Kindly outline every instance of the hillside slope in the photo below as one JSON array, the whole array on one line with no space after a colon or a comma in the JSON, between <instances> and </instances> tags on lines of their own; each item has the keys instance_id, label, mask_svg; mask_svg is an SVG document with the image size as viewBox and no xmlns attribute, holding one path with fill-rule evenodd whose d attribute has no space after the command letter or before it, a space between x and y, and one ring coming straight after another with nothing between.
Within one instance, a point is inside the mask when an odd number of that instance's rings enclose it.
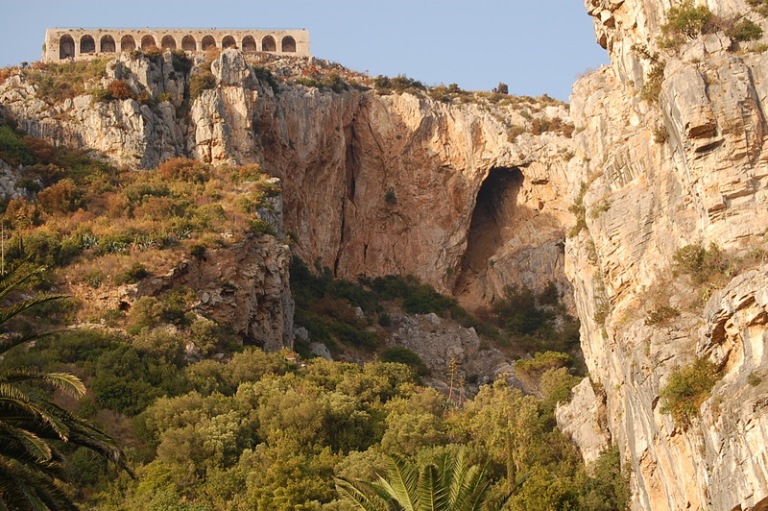
<instances>
[{"instance_id":1,"label":"hillside slope","mask_svg":"<svg viewBox=\"0 0 768 511\"><path fill-rule=\"evenodd\" d=\"M51 141L99 150L115 163L151 169L170 157L188 156L209 163L260 164L265 171L282 180L285 223L303 260L331 268L337 277L355 278L359 275L413 274L442 291L458 295L467 306L478 307L502 296L505 286L520 283L539 290L552 280L566 297L571 295L563 270L563 244L566 226L572 222L568 209L566 175L574 169L567 106L549 98L519 98L496 94L475 94L444 87L427 91L419 84L401 76L372 90L375 80L315 60L295 59L247 62L241 52L229 50L190 62L182 53L124 54L90 79L82 91L56 101L44 96L46 82L63 69L31 70L10 78L0 87L0 102L29 134ZM116 98L101 93L117 83L128 90Z\"/></svg>"}]
</instances>

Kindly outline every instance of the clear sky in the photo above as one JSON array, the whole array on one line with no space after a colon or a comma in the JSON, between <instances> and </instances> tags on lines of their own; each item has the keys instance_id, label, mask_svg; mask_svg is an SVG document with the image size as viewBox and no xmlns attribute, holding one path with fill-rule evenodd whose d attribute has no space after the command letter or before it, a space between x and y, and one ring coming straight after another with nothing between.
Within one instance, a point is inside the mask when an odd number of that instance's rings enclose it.
<instances>
[{"instance_id":1,"label":"clear sky","mask_svg":"<svg viewBox=\"0 0 768 511\"><path fill-rule=\"evenodd\" d=\"M430 85L455 83L466 90L490 90L500 82L508 83L510 94L537 96L545 94L567 101L573 83L579 74L608 62L607 53L595 43L591 20L579 0L250 0L0 0L0 67L39 60L45 29L49 27L138 27L309 28L311 51L316 57L331 60L357 71L367 71L371 76L404 74Z\"/></svg>"}]
</instances>

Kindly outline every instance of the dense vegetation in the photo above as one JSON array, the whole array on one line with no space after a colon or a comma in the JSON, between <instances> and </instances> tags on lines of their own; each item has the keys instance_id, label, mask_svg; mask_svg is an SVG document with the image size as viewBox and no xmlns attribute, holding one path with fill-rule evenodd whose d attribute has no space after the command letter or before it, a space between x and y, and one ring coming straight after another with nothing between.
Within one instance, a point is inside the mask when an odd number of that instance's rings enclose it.
<instances>
[{"instance_id":1,"label":"dense vegetation","mask_svg":"<svg viewBox=\"0 0 768 511\"><path fill-rule=\"evenodd\" d=\"M16 268L12 271L0 274L0 391L0 509L10 510L77 509L73 502L72 491L77 480L76 473L67 469L67 454L74 449L114 462L132 476L124 455L111 438L98 429L54 403L54 392L76 399L84 395L85 387L77 377L65 372L46 372L37 370L24 364L9 362L8 356L41 339L44 334L34 331L23 320L23 314L38 305L60 299L58 295L19 296L18 292L25 281L29 280L39 269Z\"/></svg>"},{"instance_id":2,"label":"dense vegetation","mask_svg":"<svg viewBox=\"0 0 768 511\"><path fill-rule=\"evenodd\" d=\"M396 461L420 473L431 473L449 460L463 459L467 467L482 467L484 497L511 510L583 509L600 511L627 507L627 479L620 474L618 453L610 451L589 474L572 444L555 427L554 408L574 383L572 356L545 352L518 366L536 388L535 395L525 395L501 378L460 403L420 384L426 369L416 354L383 345L394 311L436 314L473 327L498 345L575 350L578 325L563 314L554 285L537 293L524 288L510 288L505 298L479 320L414 277L381 277L353 283L334 279L329 271L295 262L292 271L298 323L332 349L352 349L372 362L357 364L314 359L301 344L301 357L289 352L269 353L242 344L227 328L193 312L194 292L174 287L137 299L125 310L74 300L39 303L30 313L33 322L61 329L56 333L4 354L4 367L44 373L71 373L80 378L89 390L78 402L52 395L62 406L112 434L122 446L138 479L117 470L86 449L70 448L61 469L81 483L72 496L88 508L107 510L351 510L336 488L344 482L373 481ZM188 159L172 159L151 172L115 168L92 154L50 145L24 135L8 122L0 124L0 159L18 167L20 196L0 203L6 235L3 265L44 264L51 270L26 282L21 292L33 295L49 289L75 288L85 292L141 282L186 258L197 258L244 240L274 233L264 218L278 187L256 166L212 166ZM128 94L119 83L96 99L110 101Z\"/></svg>"},{"instance_id":3,"label":"dense vegetation","mask_svg":"<svg viewBox=\"0 0 768 511\"><path fill-rule=\"evenodd\" d=\"M477 396L459 407L435 391L419 385L416 374L405 365L379 362L360 365L315 359L299 365L285 353L267 354L254 347L230 354L226 361L184 362L170 332L163 343L149 343L124 335L116 336L96 331L69 330L7 360L9 364L52 371L64 368L81 375L93 392L80 403L80 413L118 432L138 475L137 482L122 474L116 479L102 460L81 454L72 458L73 469L90 488L81 497L101 509L349 509L338 500L333 478L373 479L375 473L384 473L391 454L419 466L456 453L459 446L465 446L470 463L486 466L493 496L503 496L514 489L508 509L622 509L627 497L623 479L618 476L618 458L614 456L604 473L588 476L574 448L555 428L548 391L540 399L524 395L501 381L483 388Z\"/></svg>"}]
</instances>

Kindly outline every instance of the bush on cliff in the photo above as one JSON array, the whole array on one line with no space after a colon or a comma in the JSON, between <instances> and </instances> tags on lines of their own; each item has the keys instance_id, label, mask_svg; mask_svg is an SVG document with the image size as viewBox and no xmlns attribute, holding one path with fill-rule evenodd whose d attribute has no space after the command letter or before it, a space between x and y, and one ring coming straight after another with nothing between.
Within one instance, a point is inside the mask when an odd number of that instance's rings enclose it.
<instances>
[{"instance_id":1,"label":"bush on cliff","mask_svg":"<svg viewBox=\"0 0 768 511\"><path fill-rule=\"evenodd\" d=\"M681 427L687 427L693 418L698 415L700 407L709 396L711 390L719 379L719 373L717 367L712 363L702 358L697 358L692 365L676 369L670 376L668 383L661 391L661 412L671 414L677 425Z\"/></svg>"}]
</instances>

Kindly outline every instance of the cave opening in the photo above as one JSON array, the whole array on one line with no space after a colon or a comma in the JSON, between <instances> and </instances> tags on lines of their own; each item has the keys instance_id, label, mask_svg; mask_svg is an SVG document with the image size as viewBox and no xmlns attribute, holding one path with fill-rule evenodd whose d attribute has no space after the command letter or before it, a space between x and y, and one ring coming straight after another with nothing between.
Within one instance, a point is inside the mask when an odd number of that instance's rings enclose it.
<instances>
[{"instance_id":1,"label":"cave opening","mask_svg":"<svg viewBox=\"0 0 768 511\"><path fill-rule=\"evenodd\" d=\"M496 167L491 169L488 175L481 185L476 200L467 237L467 245L454 288L454 294L458 295L468 293L471 282L485 275L490 259L506 241L509 236L508 229L512 225L517 202L517 198L523 182L523 174L518 167Z\"/></svg>"}]
</instances>

